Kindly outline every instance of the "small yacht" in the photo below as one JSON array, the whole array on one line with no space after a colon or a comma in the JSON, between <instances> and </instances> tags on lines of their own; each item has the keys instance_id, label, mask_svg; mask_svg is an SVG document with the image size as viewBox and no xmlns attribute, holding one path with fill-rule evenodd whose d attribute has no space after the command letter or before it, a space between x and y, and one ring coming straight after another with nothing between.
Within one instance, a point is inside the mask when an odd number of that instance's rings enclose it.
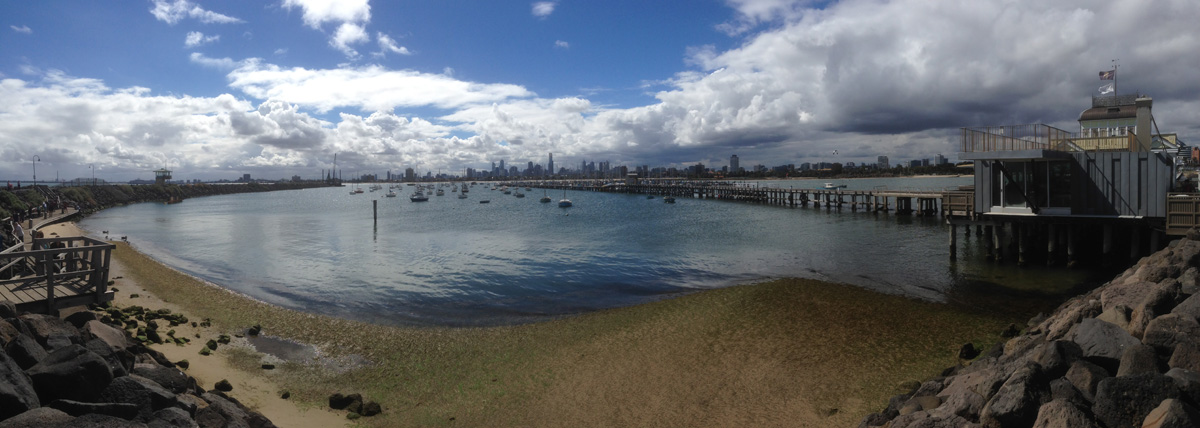
<instances>
[{"instance_id":1,"label":"small yacht","mask_svg":"<svg viewBox=\"0 0 1200 428\"><path fill-rule=\"evenodd\" d=\"M414 194L410 196L410 202L423 202L428 201L428 197L424 193L422 190L417 190Z\"/></svg>"},{"instance_id":2,"label":"small yacht","mask_svg":"<svg viewBox=\"0 0 1200 428\"><path fill-rule=\"evenodd\" d=\"M518 189L514 194L515 197L520 198L524 198L525 196L525 194L523 193Z\"/></svg>"},{"instance_id":3,"label":"small yacht","mask_svg":"<svg viewBox=\"0 0 1200 428\"><path fill-rule=\"evenodd\" d=\"M671 196L667 196L663 198L663 199L665 203L671 203L671 204L675 203L675 198Z\"/></svg>"},{"instance_id":4,"label":"small yacht","mask_svg":"<svg viewBox=\"0 0 1200 428\"><path fill-rule=\"evenodd\" d=\"M385 196L390 198L391 197L396 197L397 195L395 191L390 189L389 189Z\"/></svg>"},{"instance_id":5,"label":"small yacht","mask_svg":"<svg viewBox=\"0 0 1200 428\"><path fill-rule=\"evenodd\" d=\"M848 187L844 184L836 184L827 182L828 183L824 183L823 189L835 189L844 188Z\"/></svg>"},{"instance_id":6,"label":"small yacht","mask_svg":"<svg viewBox=\"0 0 1200 428\"><path fill-rule=\"evenodd\" d=\"M552 201L552 199L546 195L546 192L544 188L544 196L539 201L542 203L548 203Z\"/></svg>"}]
</instances>

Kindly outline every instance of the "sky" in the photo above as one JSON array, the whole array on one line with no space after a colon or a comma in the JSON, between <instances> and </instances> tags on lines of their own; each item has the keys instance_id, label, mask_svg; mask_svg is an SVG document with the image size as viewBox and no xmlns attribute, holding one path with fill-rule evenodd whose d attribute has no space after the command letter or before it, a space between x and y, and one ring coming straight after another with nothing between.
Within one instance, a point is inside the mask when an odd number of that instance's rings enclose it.
<instances>
[{"instance_id":1,"label":"sky","mask_svg":"<svg viewBox=\"0 0 1200 428\"><path fill-rule=\"evenodd\" d=\"M1088 1L1005 0L1001 1L873 0L514 1L224 0L52 0L0 3L0 180L99 178L111 181L153 178L153 169L173 169L175 179L316 178L336 162L344 177L416 170L460 174L467 168L486 169L503 159L509 165L546 164L550 152L557 166L575 167L581 162L679 167L700 163L719 169L736 153L742 166L871 161L884 154L894 163L942 154L955 161L960 127L1043 123L1078 132L1078 117L1102 85L1097 73L1118 64L1117 91L1153 96L1155 124L1193 144L1200 141L1200 32L1200 2L1189 0Z\"/></svg>"}]
</instances>

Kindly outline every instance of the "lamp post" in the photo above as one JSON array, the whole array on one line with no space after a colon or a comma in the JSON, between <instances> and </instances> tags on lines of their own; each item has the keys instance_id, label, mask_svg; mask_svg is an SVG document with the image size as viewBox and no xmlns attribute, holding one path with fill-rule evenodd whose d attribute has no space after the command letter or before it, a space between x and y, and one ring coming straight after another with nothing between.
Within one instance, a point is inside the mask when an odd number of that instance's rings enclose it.
<instances>
[{"instance_id":1,"label":"lamp post","mask_svg":"<svg viewBox=\"0 0 1200 428\"><path fill-rule=\"evenodd\" d=\"M33 180L35 186L36 184L36 162L40 161L40 157L38 155L34 155L31 162L33 166Z\"/></svg>"}]
</instances>

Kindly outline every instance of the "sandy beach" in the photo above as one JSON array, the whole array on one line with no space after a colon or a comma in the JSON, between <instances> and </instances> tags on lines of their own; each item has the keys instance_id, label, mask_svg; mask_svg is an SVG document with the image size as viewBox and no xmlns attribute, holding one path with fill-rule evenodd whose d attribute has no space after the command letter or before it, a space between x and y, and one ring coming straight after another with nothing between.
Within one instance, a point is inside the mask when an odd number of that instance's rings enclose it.
<instances>
[{"instance_id":1,"label":"sandy beach","mask_svg":"<svg viewBox=\"0 0 1200 428\"><path fill-rule=\"evenodd\" d=\"M337 426L346 424L345 413L327 410L324 402L331 392L358 393L383 405L383 414L355 422L367 426L852 426L868 413L882 409L901 383L924 380L957 363L956 351L966 341L984 347L1000 341L999 332L1010 323L1025 320L869 292L854 287L809 280L790 279L698 292L659 302L596 312L530 325L477 328L401 328L380 326L287 310L252 300L173 270L119 242L114 253L115 304L171 308L194 321L211 318L212 328L176 332L194 338L189 346L164 345L156 347L174 360L189 359L189 372L206 386L225 378L234 384L232 395L265 414L281 427ZM264 334L315 346L319 357L307 362L282 362L243 346L223 346L210 357L197 354L203 342L220 334L234 335L260 323ZM46 233L78 233L70 223L45 229ZM262 370L263 361L278 361L276 370ZM289 400L279 399L279 392L290 391Z\"/></svg>"}]
</instances>

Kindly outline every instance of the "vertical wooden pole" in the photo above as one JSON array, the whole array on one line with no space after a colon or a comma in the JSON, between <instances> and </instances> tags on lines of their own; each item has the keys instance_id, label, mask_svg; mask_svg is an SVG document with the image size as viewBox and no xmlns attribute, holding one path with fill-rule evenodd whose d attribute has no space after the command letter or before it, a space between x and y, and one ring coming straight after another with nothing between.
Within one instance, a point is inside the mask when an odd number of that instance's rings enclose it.
<instances>
[{"instance_id":1,"label":"vertical wooden pole","mask_svg":"<svg viewBox=\"0 0 1200 428\"><path fill-rule=\"evenodd\" d=\"M993 235L993 227L991 226L981 227L983 226L977 226L977 228L983 228L984 230L983 236L984 240L984 244L986 255L986 259L990 260L994 260Z\"/></svg>"},{"instance_id":2,"label":"vertical wooden pole","mask_svg":"<svg viewBox=\"0 0 1200 428\"><path fill-rule=\"evenodd\" d=\"M1047 265L1051 265L1055 264L1056 254L1057 229L1055 224L1050 224L1048 227L1047 252Z\"/></svg>"},{"instance_id":3,"label":"vertical wooden pole","mask_svg":"<svg viewBox=\"0 0 1200 428\"><path fill-rule=\"evenodd\" d=\"M950 224L949 247L949 252L950 260L956 260L957 228L955 224Z\"/></svg>"},{"instance_id":4,"label":"vertical wooden pole","mask_svg":"<svg viewBox=\"0 0 1200 428\"><path fill-rule=\"evenodd\" d=\"M1077 226L1072 225L1068 225L1067 230L1067 267L1074 267L1076 263L1077 239Z\"/></svg>"},{"instance_id":5,"label":"vertical wooden pole","mask_svg":"<svg viewBox=\"0 0 1200 428\"><path fill-rule=\"evenodd\" d=\"M373 214L373 222L377 224L377 204L378 200L376 199L377 200L372 200Z\"/></svg>"},{"instance_id":6,"label":"vertical wooden pole","mask_svg":"<svg viewBox=\"0 0 1200 428\"><path fill-rule=\"evenodd\" d=\"M1111 254L1113 243L1113 226L1110 224L1105 224L1103 227L1103 237L1102 252L1105 257Z\"/></svg>"}]
</instances>

